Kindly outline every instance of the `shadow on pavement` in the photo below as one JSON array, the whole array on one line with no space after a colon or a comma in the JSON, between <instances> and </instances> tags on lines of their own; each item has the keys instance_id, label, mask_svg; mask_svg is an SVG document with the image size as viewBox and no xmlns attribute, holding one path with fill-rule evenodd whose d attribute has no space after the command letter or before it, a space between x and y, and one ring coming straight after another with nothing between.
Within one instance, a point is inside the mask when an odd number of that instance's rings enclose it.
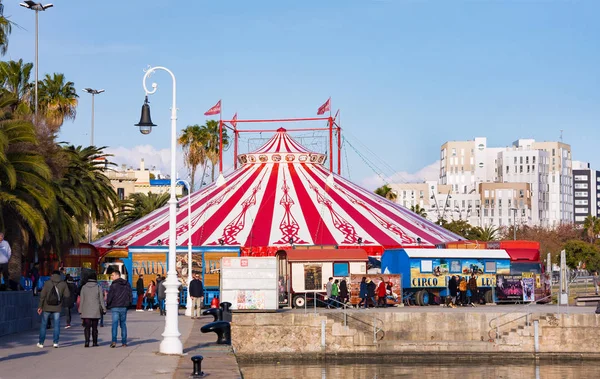
<instances>
[{"instance_id":1,"label":"shadow on pavement","mask_svg":"<svg viewBox=\"0 0 600 379\"><path fill-rule=\"evenodd\" d=\"M14 359L17 359L31 357L37 357L39 356L47 353L47 351L40 351L42 350L34 352L26 353L21 353L5 356L7 357L0 357L0 363L6 361Z\"/></svg>"}]
</instances>

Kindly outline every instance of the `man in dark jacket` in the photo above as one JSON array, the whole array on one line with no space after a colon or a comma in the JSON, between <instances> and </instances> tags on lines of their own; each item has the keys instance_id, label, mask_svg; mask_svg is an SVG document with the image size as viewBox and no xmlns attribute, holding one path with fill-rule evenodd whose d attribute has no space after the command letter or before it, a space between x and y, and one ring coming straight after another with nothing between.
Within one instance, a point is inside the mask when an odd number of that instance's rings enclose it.
<instances>
[{"instance_id":1,"label":"man in dark jacket","mask_svg":"<svg viewBox=\"0 0 600 379\"><path fill-rule=\"evenodd\" d=\"M143 274L140 273L138 279L136 283L136 288L137 298L136 311L141 312L143 312L143 308L142 308L144 296L145 291L143 278Z\"/></svg>"},{"instance_id":2,"label":"man in dark jacket","mask_svg":"<svg viewBox=\"0 0 600 379\"><path fill-rule=\"evenodd\" d=\"M72 309L75 304L78 294L77 288L75 284L73 279L70 274L66 274L66 283L70 293L70 296L64 298L63 304L66 309L66 322L67 324L65 328L67 329L71 327L71 321L72 317L71 312Z\"/></svg>"},{"instance_id":3,"label":"man in dark jacket","mask_svg":"<svg viewBox=\"0 0 600 379\"><path fill-rule=\"evenodd\" d=\"M126 323L127 309L132 303L132 291L128 282L121 278L119 271L113 271L111 275L112 282L107 297L107 308L112 310L112 337L111 348L116 347L118 327L120 326L121 330L121 342L123 347L127 347L127 330Z\"/></svg>"},{"instance_id":4,"label":"man in dark jacket","mask_svg":"<svg viewBox=\"0 0 600 379\"><path fill-rule=\"evenodd\" d=\"M468 282L468 288L471 293L470 304L471 306L475 306L478 302L479 297L478 294L477 277L473 274L472 274Z\"/></svg>"},{"instance_id":5,"label":"man in dark jacket","mask_svg":"<svg viewBox=\"0 0 600 379\"><path fill-rule=\"evenodd\" d=\"M452 275L452 276L448 283L448 288L450 297L450 301L449 306L451 307L455 307L456 303L456 299L458 291L458 284L457 279L455 275Z\"/></svg>"},{"instance_id":6,"label":"man in dark jacket","mask_svg":"<svg viewBox=\"0 0 600 379\"><path fill-rule=\"evenodd\" d=\"M161 317L166 315L165 308L166 292L165 281L166 280L161 278L160 283L157 279L157 297L159 304L160 313Z\"/></svg>"},{"instance_id":7,"label":"man in dark jacket","mask_svg":"<svg viewBox=\"0 0 600 379\"><path fill-rule=\"evenodd\" d=\"M37 346L42 349L45 340L48 320L51 316L53 319L54 330L53 337L53 347L58 348L60 332L60 315L63 305L64 299L71 296L68 286L61 278L59 271L54 271L50 279L44 283L44 284L40 297L38 309L38 314L42 315L42 321L40 327L39 341ZM59 304L52 304L57 301Z\"/></svg>"},{"instance_id":8,"label":"man in dark jacket","mask_svg":"<svg viewBox=\"0 0 600 379\"><path fill-rule=\"evenodd\" d=\"M190 297L192 301L192 319L200 318L200 314L204 298L204 294L203 283L199 278L199 274L194 274L193 277L194 278L190 283L189 289L190 293Z\"/></svg>"},{"instance_id":9,"label":"man in dark jacket","mask_svg":"<svg viewBox=\"0 0 600 379\"><path fill-rule=\"evenodd\" d=\"M377 306L376 305L375 297L376 285L372 280L368 279L367 278L367 283L368 299L365 305L369 304L368 303L368 300L371 300L373 304L373 306Z\"/></svg>"}]
</instances>

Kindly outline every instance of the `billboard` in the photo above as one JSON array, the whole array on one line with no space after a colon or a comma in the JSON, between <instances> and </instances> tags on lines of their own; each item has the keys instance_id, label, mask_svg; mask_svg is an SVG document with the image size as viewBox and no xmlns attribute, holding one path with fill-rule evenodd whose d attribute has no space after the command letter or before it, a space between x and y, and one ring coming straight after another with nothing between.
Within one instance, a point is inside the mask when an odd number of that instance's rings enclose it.
<instances>
[{"instance_id":1,"label":"billboard","mask_svg":"<svg viewBox=\"0 0 600 379\"><path fill-rule=\"evenodd\" d=\"M462 276L467 279L472 274L477 275L477 283L479 287L492 287L495 283L497 274L505 275L510 273L510 264L509 260L491 260L471 258L466 259L452 258L439 258L435 259L411 259L410 264L410 287L414 288L425 287L447 287L447 283L452 275Z\"/></svg>"},{"instance_id":2,"label":"billboard","mask_svg":"<svg viewBox=\"0 0 600 379\"><path fill-rule=\"evenodd\" d=\"M498 275L496 283L496 296L499 301L521 301L523 298L522 275Z\"/></svg>"},{"instance_id":3,"label":"billboard","mask_svg":"<svg viewBox=\"0 0 600 379\"><path fill-rule=\"evenodd\" d=\"M231 309L236 310L277 310L279 306L278 296L277 257L222 257L220 264L220 302L228 302L232 304Z\"/></svg>"}]
</instances>

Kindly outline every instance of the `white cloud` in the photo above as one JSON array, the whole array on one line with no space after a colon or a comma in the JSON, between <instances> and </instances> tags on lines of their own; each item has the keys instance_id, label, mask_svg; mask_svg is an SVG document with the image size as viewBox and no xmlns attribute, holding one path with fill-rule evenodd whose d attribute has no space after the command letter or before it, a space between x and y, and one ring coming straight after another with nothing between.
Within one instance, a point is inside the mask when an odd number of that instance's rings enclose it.
<instances>
[{"instance_id":1,"label":"white cloud","mask_svg":"<svg viewBox=\"0 0 600 379\"><path fill-rule=\"evenodd\" d=\"M439 172L440 162L439 160L424 167L413 173L410 173L405 171L397 172L388 177L382 177L375 175L365 178L361 182L362 186L368 189L373 190L387 183L411 183L429 181L437 181L439 177Z\"/></svg>"}]
</instances>

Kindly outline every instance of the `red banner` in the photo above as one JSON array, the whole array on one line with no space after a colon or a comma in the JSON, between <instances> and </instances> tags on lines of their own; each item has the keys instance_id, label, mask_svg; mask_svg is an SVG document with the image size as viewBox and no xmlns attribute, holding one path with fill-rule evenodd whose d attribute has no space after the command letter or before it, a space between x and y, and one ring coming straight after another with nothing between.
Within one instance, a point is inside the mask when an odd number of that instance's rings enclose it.
<instances>
[{"instance_id":1,"label":"red banner","mask_svg":"<svg viewBox=\"0 0 600 379\"><path fill-rule=\"evenodd\" d=\"M210 115L220 114L221 112L221 100L219 100L217 104L211 108L206 112L203 114L207 116Z\"/></svg>"},{"instance_id":2,"label":"red banner","mask_svg":"<svg viewBox=\"0 0 600 379\"><path fill-rule=\"evenodd\" d=\"M236 128L237 124L237 111L236 113L233 117L231 123L234 128Z\"/></svg>"},{"instance_id":3,"label":"red banner","mask_svg":"<svg viewBox=\"0 0 600 379\"><path fill-rule=\"evenodd\" d=\"M331 99L330 97L318 110L317 115L323 115L325 112L330 111L330 107Z\"/></svg>"}]
</instances>

